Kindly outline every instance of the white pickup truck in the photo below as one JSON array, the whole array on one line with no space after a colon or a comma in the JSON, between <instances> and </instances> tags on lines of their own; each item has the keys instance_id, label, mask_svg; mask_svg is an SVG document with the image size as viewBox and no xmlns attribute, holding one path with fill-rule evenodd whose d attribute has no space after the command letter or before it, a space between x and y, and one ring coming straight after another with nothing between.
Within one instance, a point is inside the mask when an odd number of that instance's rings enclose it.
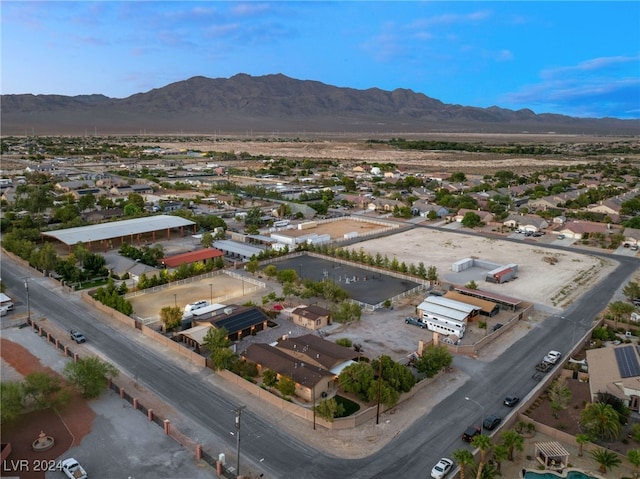
<instances>
[{"instance_id":1,"label":"white pickup truck","mask_svg":"<svg viewBox=\"0 0 640 479\"><path fill-rule=\"evenodd\" d=\"M66 476L70 479L87 479L87 473L79 463L73 458L69 458L62 461L62 469Z\"/></svg>"}]
</instances>

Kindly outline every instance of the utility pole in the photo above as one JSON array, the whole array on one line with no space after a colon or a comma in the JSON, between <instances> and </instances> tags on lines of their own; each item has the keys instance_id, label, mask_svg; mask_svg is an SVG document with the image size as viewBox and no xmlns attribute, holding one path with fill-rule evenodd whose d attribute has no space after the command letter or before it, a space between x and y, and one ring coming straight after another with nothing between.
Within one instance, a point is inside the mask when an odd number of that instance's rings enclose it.
<instances>
[{"instance_id":1,"label":"utility pole","mask_svg":"<svg viewBox=\"0 0 640 479\"><path fill-rule=\"evenodd\" d=\"M237 433L236 431L237 447L237 452L236 473L236 477L240 477L240 439L241 413L245 406L241 406L235 410L236 416L236 420L235 418Z\"/></svg>"},{"instance_id":2,"label":"utility pole","mask_svg":"<svg viewBox=\"0 0 640 479\"><path fill-rule=\"evenodd\" d=\"M376 424L379 424L380 405L381 393L382 370L382 357L380 357L379 360L378 382L377 401L376 422Z\"/></svg>"}]
</instances>

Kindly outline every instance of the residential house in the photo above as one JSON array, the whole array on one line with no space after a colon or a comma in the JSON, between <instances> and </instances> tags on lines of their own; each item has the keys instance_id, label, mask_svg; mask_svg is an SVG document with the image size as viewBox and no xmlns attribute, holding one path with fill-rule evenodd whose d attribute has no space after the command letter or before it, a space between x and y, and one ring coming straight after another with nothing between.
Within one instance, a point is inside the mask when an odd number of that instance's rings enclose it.
<instances>
[{"instance_id":1,"label":"residential house","mask_svg":"<svg viewBox=\"0 0 640 479\"><path fill-rule=\"evenodd\" d=\"M330 319L331 312L314 304L309 306L300 306L292 311L291 316L292 321L296 324L312 330L317 330L331 324Z\"/></svg>"},{"instance_id":2,"label":"residential house","mask_svg":"<svg viewBox=\"0 0 640 479\"><path fill-rule=\"evenodd\" d=\"M425 217L428 216L429 212L434 211L438 218L443 218L450 214L450 211L446 208L433 203L428 202L424 200L416 200L413 204L411 209L412 215Z\"/></svg>"},{"instance_id":3,"label":"residential house","mask_svg":"<svg viewBox=\"0 0 640 479\"><path fill-rule=\"evenodd\" d=\"M633 246L640 246L640 229L629 228L625 228L623 232L624 236L624 243Z\"/></svg>"},{"instance_id":4,"label":"residential house","mask_svg":"<svg viewBox=\"0 0 640 479\"><path fill-rule=\"evenodd\" d=\"M600 223L585 221L573 221L565 224L559 231L559 233L565 235L565 237L575 239L584 239L588 238L590 234L597 233L608 234L612 232L610 225Z\"/></svg>"},{"instance_id":5,"label":"residential house","mask_svg":"<svg viewBox=\"0 0 640 479\"><path fill-rule=\"evenodd\" d=\"M368 210L374 211L393 212L395 207L404 207L407 205L401 201L388 198L376 198L378 199L371 200L368 205Z\"/></svg>"},{"instance_id":6,"label":"residential house","mask_svg":"<svg viewBox=\"0 0 640 479\"><path fill-rule=\"evenodd\" d=\"M282 350L268 344L260 343L253 343L239 355L243 360L250 361L257 365L260 374L267 370L271 370L277 374L278 379L285 377L291 378L296 384L296 396L312 403L316 398L325 397L334 387L334 382L337 375L320 367L308 365Z\"/></svg>"},{"instance_id":7,"label":"residential house","mask_svg":"<svg viewBox=\"0 0 640 479\"><path fill-rule=\"evenodd\" d=\"M454 215L454 220L460 223L468 212L472 212L478 215L483 223L488 224L494 221L494 216L491 212L482 210L475 210L462 208Z\"/></svg>"},{"instance_id":8,"label":"residential house","mask_svg":"<svg viewBox=\"0 0 640 479\"><path fill-rule=\"evenodd\" d=\"M640 411L640 367L640 353L637 347L632 344L623 344L616 346L591 349L586 351L586 360L589 370L589 386L592 401L597 401L599 393L609 393L622 401L632 411Z\"/></svg>"},{"instance_id":9,"label":"residential house","mask_svg":"<svg viewBox=\"0 0 640 479\"><path fill-rule=\"evenodd\" d=\"M518 224L521 230L534 232L533 233L541 231L549 226L549 223L543 218L539 216L535 215L521 215Z\"/></svg>"}]
</instances>

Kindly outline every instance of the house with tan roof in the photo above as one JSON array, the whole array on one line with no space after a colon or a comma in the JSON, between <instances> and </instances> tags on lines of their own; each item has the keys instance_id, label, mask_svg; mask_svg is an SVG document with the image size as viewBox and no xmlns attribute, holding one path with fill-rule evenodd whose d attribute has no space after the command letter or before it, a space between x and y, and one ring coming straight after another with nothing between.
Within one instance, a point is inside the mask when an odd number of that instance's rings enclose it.
<instances>
[{"instance_id":1,"label":"house with tan roof","mask_svg":"<svg viewBox=\"0 0 640 479\"><path fill-rule=\"evenodd\" d=\"M294 323L308 329L315 330L320 329L330 324L331 311L313 304L308 306L300 306L292 311L291 318Z\"/></svg>"},{"instance_id":2,"label":"house with tan roof","mask_svg":"<svg viewBox=\"0 0 640 479\"><path fill-rule=\"evenodd\" d=\"M622 344L616 346L591 349L586 351L586 359L589 370L589 384L592 401L596 401L599 393L609 393L622 400L631 410L636 411L640 410L640 353L637 346L633 344Z\"/></svg>"},{"instance_id":3,"label":"house with tan roof","mask_svg":"<svg viewBox=\"0 0 640 479\"><path fill-rule=\"evenodd\" d=\"M612 231L609 224L584 221L573 221L571 222L567 222L559 231L560 234L564 234L566 237L576 239L584 239L588 238L590 234L597 233L608 234Z\"/></svg>"},{"instance_id":4,"label":"house with tan roof","mask_svg":"<svg viewBox=\"0 0 640 479\"><path fill-rule=\"evenodd\" d=\"M470 209L462 208L454 215L454 220L460 223L468 212L472 212L478 215L483 223L488 224L494 220L494 216L491 212L483 210L476 210Z\"/></svg>"}]
</instances>

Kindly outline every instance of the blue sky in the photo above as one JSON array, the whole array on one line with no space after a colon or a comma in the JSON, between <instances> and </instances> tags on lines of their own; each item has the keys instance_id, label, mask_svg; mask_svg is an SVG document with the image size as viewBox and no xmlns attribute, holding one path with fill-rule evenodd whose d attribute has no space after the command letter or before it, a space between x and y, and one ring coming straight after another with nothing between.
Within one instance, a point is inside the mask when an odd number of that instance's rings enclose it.
<instances>
[{"instance_id":1,"label":"blue sky","mask_svg":"<svg viewBox=\"0 0 640 479\"><path fill-rule=\"evenodd\" d=\"M99 93L122 98L196 76L226 79L240 72L256 76L279 73L301 80L314 80L341 87L394 89L407 88L447 103L484 107L496 106L586 117L640 118L640 2L520 2L398 2L311 2L204 2L139 1L135 2L1 1L1 90L4 95L25 93L74 95Z\"/></svg>"}]
</instances>

